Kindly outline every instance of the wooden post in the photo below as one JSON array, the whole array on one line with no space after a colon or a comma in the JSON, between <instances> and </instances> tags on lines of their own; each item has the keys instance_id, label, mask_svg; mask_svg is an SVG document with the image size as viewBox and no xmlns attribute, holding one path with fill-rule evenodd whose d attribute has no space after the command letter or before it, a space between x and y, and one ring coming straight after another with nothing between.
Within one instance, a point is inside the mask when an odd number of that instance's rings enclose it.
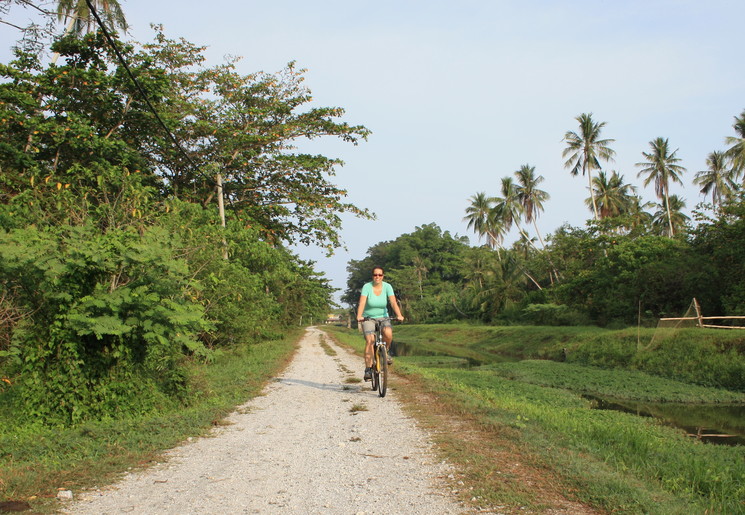
<instances>
[{"instance_id":1,"label":"wooden post","mask_svg":"<svg viewBox=\"0 0 745 515\"><path fill-rule=\"evenodd\" d=\"M695 310L698 321L698 327L703 328L704 325L699 303L698 302L694 296L693 301Z\"/></svg>"}]
</instances>

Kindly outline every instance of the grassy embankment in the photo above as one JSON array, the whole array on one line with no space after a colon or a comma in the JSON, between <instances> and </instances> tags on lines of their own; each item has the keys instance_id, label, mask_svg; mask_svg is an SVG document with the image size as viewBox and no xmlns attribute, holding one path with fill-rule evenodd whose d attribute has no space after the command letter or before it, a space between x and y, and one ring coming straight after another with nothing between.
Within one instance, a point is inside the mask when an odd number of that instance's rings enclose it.
<instances>
[{"instance_id":1,"label":"grassy embankment","mask_svg":"<svg viewBox=\"0 0 745 515\"><path fill-rule=\"evenodd\" d=\"M52 510L55 504L49 502L60 488L73 490L111 482L120 473L132 467L142 466L157 460L163 451L173 447L190 437L205 434L236 407L259 393L264 384L284 366L294 350L300 332L294 331L281 340L241 346L219 352L215 361L209 365L192 363L190 379L195 391L189 406L165 406L162 411L138 418L87 423L78 427L62 428L18 423L14 414L2 409L2 395L0 395L0 502L12 500L29 502L37 512Z\"/></svg>"},{"instance_id":2,"label":"grassy embankment","mask_svg":"<svg viewBox=\"0 0 745 515\"><path fill-rule=\"evenodd\" d=\"M395 369L437 400L419 413L430 424L436 424L430 412L440 409L472 423L464 434L436 432L441 449L463 472L470 496L481 503L517 509L523 506L540 511L542 497L505 463L497 463L507 450L521 455L524 463L535 470L545 470L565 496L604 511L631 513L745 513L745 448L705 444L685 436L682 431L631 414L591 409L591 402L582 395L610 395L620 399L693 403L745 403L745 374L745 334L689 329L653 346L648 346L653 331L611 331L594 328L514 327L495 328L445 325L441 326L398 326L395 339L419 355L397 357ZM359 350L360 335L335 327L334 336ZM563 363L537 358L565 358Z\"/></svg>"}]
</instances>

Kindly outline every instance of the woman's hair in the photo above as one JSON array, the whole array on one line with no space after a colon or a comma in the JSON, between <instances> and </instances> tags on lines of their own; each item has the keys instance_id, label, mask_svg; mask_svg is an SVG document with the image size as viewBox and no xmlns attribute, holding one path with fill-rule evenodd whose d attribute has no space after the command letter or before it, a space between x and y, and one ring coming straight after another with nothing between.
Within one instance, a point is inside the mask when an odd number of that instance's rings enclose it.
<instances>
[{"instance_id":1,"label":"woman's hair","mask_svg":"<svg viewBox=\"0 0 745 515\"><path fill-rule=\"evenodd\" d=\"M374 266L371 271L371 273L374 273L376 269L381 271L381 273L385 274L384 269L380 266Z\"/></svg>"}]
</instances>

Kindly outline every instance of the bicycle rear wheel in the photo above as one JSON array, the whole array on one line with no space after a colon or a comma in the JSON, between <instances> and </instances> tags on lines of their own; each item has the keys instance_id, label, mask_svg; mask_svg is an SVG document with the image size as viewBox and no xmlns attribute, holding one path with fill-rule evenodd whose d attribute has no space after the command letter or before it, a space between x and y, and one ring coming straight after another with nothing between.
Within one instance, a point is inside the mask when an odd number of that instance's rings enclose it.
<instances>
[{"instance_id":1,"label":"bicycle rear wheel","mask_svg":"<svg viewBox=\"0 0 745 515\"><path fill-rule=\"evenodd\" d=\"M382 345L377 347L376 357L379 370L379 375L377 383L379 395L381 397L385 397L387 391L388 361L387 351L386 346Z\"/></svg>"}]
</instances>

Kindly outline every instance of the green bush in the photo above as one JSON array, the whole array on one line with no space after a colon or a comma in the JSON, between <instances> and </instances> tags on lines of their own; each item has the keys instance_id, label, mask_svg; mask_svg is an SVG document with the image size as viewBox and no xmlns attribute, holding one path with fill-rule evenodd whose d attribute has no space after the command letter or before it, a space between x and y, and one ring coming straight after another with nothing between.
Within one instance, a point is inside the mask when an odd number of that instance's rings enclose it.
<instances>
[{"instance_id":1,"label":"green bush","mask_svg":"<svg viewBox=\"0 0 745 515\"><path fill-rule=\"evenodd\" d=\"M621 331L595 336L580 343L574 347L568 357L568 361L604 368L630 368L636 352L637 340L633 335Z\"/></svg>"},{"instance_id":2,"label":"green bush","mask_svg":"<svg viewBox=\"0 0 745 515\"><path fill-rule=\"evenodd\" d=\"M632 366L647 373L675 379L690 383L745 392L745 347L728 346L724 348L707 338L702 338L702 332L698 328L679 332L674 338L661 341L658 348L643 350L634 357Z\"/></svg>"},{"instance_id":3,"label":"green bush","mask_svg":"<svg viewBox=\"0 0 745 515\"><path fill-rule=\"evenodd\" d=\"M589 325L589 318L580 312L565 305L560 305L549 303L544 304L529 304L522 310L521 317L523 323L533 325L556 326L576 326Z\"/></svg>"},{"instance_id":4,"label":"green bush","mask_svg":"<svg viewBox=\"0 0 745 515\"><path fill-rule=\"evenodd\" d=\"M194 336L210 328L201 306L194 301L196 290L184 261L176 259L176 243L166 230L155 228L143 230L113 229L105 233L92 226L63 226L53 230L21 229L0 235L0 280L4 289L13 292L19 307L29 314L15 328L10 349L0 354L8 362L4 368L13 374L18 401L24 403L20 414L43 421L70 424L83 420L145 412L170 399L186 395L185 373L180 363L186 355L208 356L208 351Z\"/></svg>"},{"instance_id":5,"label":"green bush","mask_svg":"<svg viewBox=\"0 0 745 515\"><path fill-rule=\"evenodd\" d=\"M745 392L745 344L742 337L733 332L724 332L720 330L691 328L677 331L671 336L650 347L648 343L653 334L653 330L643 330L640 335L629 330L614 331L573 342L567 361L609 369L618 368L637 370L658 376L694 384Z\"/></svg>"}]
</instances>

